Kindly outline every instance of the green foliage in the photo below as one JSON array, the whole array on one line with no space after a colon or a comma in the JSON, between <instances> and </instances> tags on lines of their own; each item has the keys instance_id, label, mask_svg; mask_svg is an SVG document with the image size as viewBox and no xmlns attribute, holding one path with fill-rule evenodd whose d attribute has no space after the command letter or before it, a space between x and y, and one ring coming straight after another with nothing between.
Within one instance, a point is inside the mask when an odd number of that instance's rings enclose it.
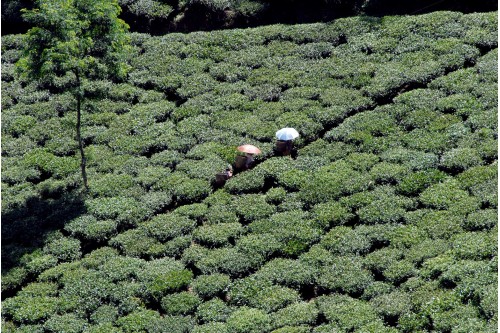
<instances>
[{"instance_id":1,"label":"green foliage","mask_svg":"<svg viewBox=\"0 0 500 333\"><path fill-rule=\"evenodd\" d=\"M377 315L375 309L367 302L355 299L346 295L334 294L332 295L319 297L316 301L318 305L319 313L324 315L329 321L338 325L339 329L346 331L358 328L366 324L372 323L380 320Z\"/></svg>"},{"instance_id":2,"label":"green foliage","mask_svg":"<svg viewBox=\"0 0 500 333\"><path fill-rule=\"evenodd\" d=\"M159 298L159 296L169 292L176 291L181 289L190 283L193 277L193 273L188 270L173 270L158 274L148 281L147 289L154 297Z\"/></svg>"},{"instance_id":3,"label":"green foliage","mask_svg":"<svg viewBox=\"0 0 500 333\"><path fill-rule=\"evenodd\" d=\"M469 232L467 233L462 233L455 235L452 239L452 251L455 256L460 259L473 259L477 260L482 259L488 259L492 257L497 250L496 240L493 232L488 233L486 232Z\"/></svg>"},{"instance_id":4,"label":"green foliage","mask_svg":"<svg viewBox=\"0 0 500 333\"><path fill-rule=\"evenodd\" d=\"M498 224L498 213L496 209L485 209L469 214L463 224L463 227L467 230L475 231L478 230L488 229L492 228Z\"/></svg>"},{"instance_id":5,"label":"green foliage","mask_svg":"<svg viewBox=\"0 0 500 333\"><path fill-rule=\"evenodd\" d=\"M257 273L258 277L268 281L297 289L303 286L309 286L313 284L315 280L315 270L304 262L297 260L277 258L266 263Z\"/></svg>"},{"instance_id":6,"label":"green foliage","mask_svg":"<svg viewBox=\"0 0 500 333\"><path fill-rule=\"evenodd\" d=\"M300 254L312 243L318 240L322 232L309 217L305 212L297 210L289 210L291 211L273 214L270 218L253 222L249 226L251 233L271 233L278 241L285 246L280 250L285 253L292 256Z\"/></svg>"},{"instance_id":7,"label":"green foliage","mask_svg":"<svg viewBox=\"0 0 500 333\"><path fill-rule=\"evenodd\" d=\"M340 291L353 294L362 292L373 280L372 274L363 268L361 258L354 256L340 256L334 258L330 264L320 269L320 273L318 277L317 284L324 289L334 291Z\"/></svg>"},{"instance_id":8,"label":"green foliage","mask_svg":"<svg viewBox=\"0 0 500 333\"><path fill-rule=\"evenodd\" d=\"M197 277L192 281L191 286L194 292L199 296L203 298L211 298L215 296L219 295L225 291L229 286L231 282L230 277L224 274L215 273L210 275L201 275Z\"/></svg>"},{"instance_id":9,"label":"green foliage","mask_svg":"<svg viewBox=\"0 0 500 333\"><path fill-rule=\"evenodd\" d=\"M174 315L186 315L194 312L197 306L201 304L201 300L195 295L191 293L187 292L182 292L164 296L161 300L161 305L163 310L165 310L167 314Z\"/></svg>"},{"instance_id":10,"label":"green foliage","mask_svg":"<svg viewBox=\"0 0 500 333\"><path fill-rule=\"evenodd\" d=\"M191 330L193 326L192 320L188 317L176 316L169 316L161 317L159 313L153 310L139 309L118 319L117 322L118 326L126 333L140 332L142 331L159 333L166 331L179 333Z\"/></svg>"},{"instance_id":11,"label":"green foliage","mask_svg":"<svg viewBox=\"0 0 500 333\"><path fill-rule=\"evenodd\" d=\"M45 322L44 327L47 332L60 332L77 333L82 331L86 326L88 324L86 320L79 318L73 314L69 313L67 314L59 315L55 315L50 318Z\"/></svg>"},{"instance_id":12,"label":"green foliage","mask_svg":"<svg viewBox=\"0 0 500 333\"><path fill-rule=\"evenodd\" d=\"M446 179L446 174L443 172L436 169L428 169L426 170L418 171L408 174L403 177L398 185L398 189L402 194L409 195L414 195L420 193L428 187L445 179Z\"/></svg>"},{"instance_id":13,"label":"green foliage","mask_svg":"<svg viewBox=\"0 0 500 333\"><path fill-rule=\"evenodd\" d=\"M155 217L141 225L147 233L149 235L157 239L161 242L164 242L173 238L187 234L193 231L196 225L196 221L193 220L188 217L173 213L169 214L164 214L156 215Z\"/></svg>"},{"instance_id":14,"label":"green foliage","mask_svg":"<svg viewBox=\"0 0 500 333\"><path fill-rule=\"evenodd\" d=\"M236 197L234 201L234 205L236 213L248 222L268 217L275 212L275 207L267 203L264 196L258 195L247 194Z\"/></svg>"},{"instance_id":15,"label":"green foliage","mask_svg":"<svg viewBox=\"0 0 500 333\"><path fill-rule=\"evenodd\" d=\"M225 302L218 298L214 298L214 299L204 302L198 306L196 316L203 322L209 323L210 322L225 322L233 310L233 309L228 306Z\"/></svg>"},{"instance_id":16,"label":"green foliage","mask_svg":"<svg viewBox=\"0 0 500 333\"><path fill-rule=\"evenodd\" d=\"M195 326L193 330L193 333L228 333L227 327L228 326L223 323L217 322L211 322L206 324Z\"/></svg>"},{"instance_id":17,"label":"green foliage","mask_svg":"<svg viewBox=\"0 0 500 333\"><path fill-rule=\"evenodd\" d=\"M69 231L73 236L81 237L84 239L92 241L103 241L114 235L117 231L117 222L113 220L97 220L94 216L90 215L83 215L71 221L65 226L65 230Z\"/></svg>"},{"instance_id":18,"label":"green foliage","mask_svg":"<svg viewBox=\"0 0 500 333\"><path fill-rule=\"evenodd\" d=\"M319 313L315 303L311 302L296 302L272 314L272 322L273 327L293 326L304 325L311 325L315 323Z\"/></svg>"},{"instance_id":19,"label":"green foliage","mask_svg":"<svg viewBox=\"0 0 500 333\"><path fill-rule=\"evenodd\" d=\"M341 225L346 224L349 220L353 218L354 216L348 209L338 202L325 202L327 203L316 204L312 209L313 215L317 222L323 229L327 229L329 227Z\"/></svg>"},{"instance_id":20,"label":"green foliage","mask_svg":"<svg viewBox=\"0 0 500 333\"><path fill-rule=\"evenodd\" d=\"M237 333L261 333L269 331L271 327L271 319L269 315L260 310L246 307L242 307L237 310L233 312L227 320L227 326L229 331Z\"/></svg>"},{"instance_id":21,"label":"green foliage","mask_svg":"<svg viewBox=\"0 0 500 333\"><path fill-rule=\"evenodd\" d=\"M20 296L15 296L3 302L3 312L9 314L17 323L36 323L42 320L46 319L55 314L59 306L59 301L57 297L43 296L34 297Z\"/></svg>"},{"instance_id":22,"label":"green foliage","mask_svg":"<svg viewBox=\"0 0 500 333\"><path fill-rule=\"evenodd\" d=\"M44 248L44 252L52 255L58 259L62 261L73 261L81 257L80 241L78 239L65 237L61 237L48 242Z\"/></svg>"},{"instance_id":23,"label":"green foliage","mask_svg":"<svg viewBox=\"0 0 500 333\"><path fill-rule=\"evenodd\" d=\"M228 244L232 240L238 239L244 230L240 223L226 223L222 224L218 224L198 227L193 233L194 240L202 244L213 246L223 246Z\"/></svg>"},{"instance_id":24,"label":"green foliage","mask_svg":"<svg viewBox=\"0 0 500 333\"><path fill-rule=\"evenodd\" d=\"M22 37L6 36L2 48L2 144L3 232L7 262L2 278L4 330L18 332L361 332L492 332L497 315L496 283L497 215L496 56L496 18L492 13L472 14L437 12L420 16L340 19L335 22L156 36L132 33L134 48L125 58L134 68L125 81L110 77L111 68L98 67L81 82L80 97L85 97L82 135L88 159L90 190L86 198L77 193L79 163L73 136L76 77L60 68L36 83L15 75L12 63L21 56ZM251 169L236 173L220 190L212 190L213 176L235 160L237 145L252 143L262 149ZM196 16L194 3L127 1L127 17L141 12L152 19L171 20L165 13L176 6L185 6ZM296 127L302 135L293 142L299 155L274 157L274 133L279 127ZM224 12L211 12L208 19L255 10L249 1L229 1ZM187 19L178 14L176 26L183 27ZM74 47L78 40L69 38L63 44ZM45 227L55 228L56 232L41 235ZM96 65L105 63L96 52Z\"/></svg>"},{"instance_id":25,"label":"green foliage","mask_svg":"<svg viewBox=\"0 0 500 333\"><path fill-rule=\"evenodd\" d=\"M114 219L120 224L130 224L134 225L149 215L145 207L139 202L131 198L117 196L119 197L105 198L99 198L88 200L85 203L88 213L90 213L99 219Z\"/></svg>"},{"instance_id":26,"label":"green foliage","mask_svg":"<svg viewBox=\"0 0 500 333\"><path fill-rule=\"evenodd\" d=\"M366 176L352 169L350 165L347 162L341 161L322 168L316 173L312 175L307 183L303 185L300 192L301 198L310 203L324 202L337 199L341 196L350 194L364 190L368 188L369 178Z\"/></svg>"}]
</instances>

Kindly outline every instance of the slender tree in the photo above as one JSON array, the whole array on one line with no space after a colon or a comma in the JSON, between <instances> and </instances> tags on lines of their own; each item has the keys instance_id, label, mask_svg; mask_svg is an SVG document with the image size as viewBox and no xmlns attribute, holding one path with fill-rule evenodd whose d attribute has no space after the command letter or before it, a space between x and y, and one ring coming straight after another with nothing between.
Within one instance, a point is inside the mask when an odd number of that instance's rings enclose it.
<instances>
[{"instance_id":1,"label":"slender tree","mask_svg":"<svg viewBox=\"0 0 500 333\"><path fill-rule=\"evenodd\" d=\"M117 0L38 0L34 9L30 10L23 10L23 18L34 27L29 30L24 37L24 44L23 55L17 63L18 72L27 80L38 80L49 83L59 77L69 78L66 88L72 93L76 102L76 137L81 157L81 170L84 187L88 191L88 184L86 170L86 162L81 134L82 118L82 106L85 96L83 87L87 81L97 79L121 79L125 77L129 67L126 62L126 55L129 49L128 25L122 20L118 18L121 10Z\"/></svg>"}]
</instances>

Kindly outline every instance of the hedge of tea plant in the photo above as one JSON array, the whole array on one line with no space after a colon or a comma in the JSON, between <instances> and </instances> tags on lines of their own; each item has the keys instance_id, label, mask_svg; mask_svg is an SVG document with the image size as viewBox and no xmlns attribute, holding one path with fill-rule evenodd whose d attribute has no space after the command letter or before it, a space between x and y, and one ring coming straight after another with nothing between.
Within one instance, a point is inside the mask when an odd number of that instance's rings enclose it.
<instances>
[{"instance_id":1,"label":"hedge of tea plant","mask_svg":"<svg viewBox=\"0 0 500 333\"><path fill-rule=\"evenodd\" d=\"M83 194L74 140L74 102L65 90L71 76L51 85L18 79L13 68L22 43L21 35L4 36L2 46L2 329L8 332L400 332L495 332L497 324L497 93L497 13L468 14L437 12L419 16L339 19L331 23L164 35L131 34L134 50L129 59L133 69L125 82L90 81L85 87L83 127L90 191ZM237 145L252 143L262 148L251 169L237 173L221 188L215 187L215 175L235 160ZM292 156L277 156L274 150L274 131L289 125L300 131Z\"/></svg>"}]
</instances>

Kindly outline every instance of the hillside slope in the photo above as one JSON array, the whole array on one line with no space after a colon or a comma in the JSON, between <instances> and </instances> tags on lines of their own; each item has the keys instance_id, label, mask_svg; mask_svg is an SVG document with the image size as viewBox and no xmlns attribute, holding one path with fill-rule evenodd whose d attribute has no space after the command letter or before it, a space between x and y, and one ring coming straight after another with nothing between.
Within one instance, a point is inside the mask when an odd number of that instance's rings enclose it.
<instances>
[{"instance_id":1,"label":"hillside slope","mask_svg":"<svg viewBox=\"0 0 500 333\"><path fill-rule=\"evenodd\" d=\"M20 36L2 37L2 332L314 332L496 332L497 314L497 13L466 14L439 12L419 16L340 19L328 24L276 25L251 29L164 35L132 34L135 53L129 56L134 69L125 83L94 81L86 87L84 127L90 195L80 193L79 161L75 153L73 99L63 90L71 76L54 86L28 84L15 78L13 64L19 56ZM252 143L263 149L253 169L238 173L218 191L212 185L216 173L233 161L237 144ZM300 131L293 158L274 156L274 131L289 125Z\"/></svg>"}]
</instances>

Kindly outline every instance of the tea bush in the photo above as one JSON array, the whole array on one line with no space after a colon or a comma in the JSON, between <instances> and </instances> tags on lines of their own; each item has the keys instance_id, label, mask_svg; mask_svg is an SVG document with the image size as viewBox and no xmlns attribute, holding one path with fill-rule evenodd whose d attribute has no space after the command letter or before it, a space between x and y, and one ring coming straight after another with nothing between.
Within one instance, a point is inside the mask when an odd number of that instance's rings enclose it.
<instances>
[{"instance_id":1,"label":"tea bush","mask_svg":"<svg viewBox=\"0 0 500 333\"><path fill-rule=\"evenodd\" d=\"M237 276L248 273L261 265L263 258L259 256L249 258L246 253L242 252L235 248L231 247L221 248L212 250L208 250L203 254L195 264L198 269L200 269L203 274L222 273L226 273L232 276Z\"/></svg>"},{"instance_id":2,"label":"tea bush","mask_svg":"<svg viewBox=\"0 0 500 333\"><path fill-rule=\"evenodd\" d=\"M224 274L215 273L210 275L201 275L194 279L191 285L194 292L199 296L203 298L211 298L221 294L227 289L231 282L230 277Z\"/></svg>"},{"instance_id":3,"label":"tea bush","mask_svg":"<svg viewBox=\"0 0 500 333\"><path fill-rule=\"evenodd\" d=\"M272 314L272 327L283 327L292 326L307 325L311 325L315 323L318 316L319 312L314 302L296 302Z\"/></svg>"},{"instance_id":4,"label":"tea bush","mask_svg":"<svg viewBox=\"0 0 500 333\"><path fill-rule=\"evenodd\" d=\"M218 298L213 299L205 302L199 305L196 314L197 318L202 322L208 323L213 322L225 322L230 315L234 309L228 306L225 302Z\"/></svg>"},{"instance_id":5,"label":"tea bush","mask_svg":"<svg viewBox=\"0 0 500 333\"><path fill-rule=\"evenodd\" d=\"M117 235L110 240L109 244L123 252L125 255L133 257L155 257L163 255L166 249L159 241L152 237L148 236L146 231L141 229L131 229Z\"/></svg>"},{"instance_id":6,"label":"tea bush","mask_svg":"<svg viewBox=\"0 0 500 333\"><path fill-rule=\"evenodd\" d=\"M186 315L194 312L197 306L201 304L201 300L195 295L191 293L187 292L174 293L176 294L167 295L162 298L161 303L162 309L166 311L167 314L174 315Z\"/></svg>"},{"instance_id":7,"label":"tea bush","mask_svg":"<svg viewBox=\"0 0 500 333\"><path fill-rule=\"evenodd\" d=\"M236 213L246 222L250 222L256 220L265 218L269 216L275 212L275 207L267 203L264 196L251 194L247 194L236 197L234 201L234 205Z\"/></svg>"},{"instance_id":8,"label":"tea bush","mask_svg":"<svg viewBox=\"0 0 500 333\"><path fill-rule=\"evenodd\" d=\"M321 168L317 173L313 174L308 182L302 186L300 193L301 198L308 203L319 203L337 199L341 196L343 196L364 190L368 188L369 181L368 177L354 170L344 161L340 161L340 162Z\"/></svg>"},{"instance_id":9,"label":"tea bush","mask_svg":"<svg viewBox=\"0 0 500 333\"><path fill-rule=\"evenodd\" d=\"M61 237L48 242L45 246L43 250L46 254L50 254L57 258L58 260L63 261L73 261L81 257L80 241L78 239L66 237Z\"/></svg>"},{"instance_id":10,"label":"tea bush","mask_svg":"<svg viewBox=\"0 0 500 333\"><path fill-rule=\"evenodd\" d=\"M361 258L354 256L340 256L334 258L331 264L322 268L318 277L317 284L324 289L332 291L337 291L352 294L357 294L362 292L373 280L372 274L363 268L362 265Z\"/></svg>"},{"instance_id":11,"label":"tea bush","mask_svg":"<svg viewBox=\"0 0 500 333\"><path fill-rule=\"evenodd\" d=\"M69 231L72 235L86 240L93 241L103 241L108 239L114 235L117 231L117 222L113 220L97 220L94 216L90 215L82 215L71 221L65 226L65 230Z\"/></svg>"},{"instance_id":12,"label":"tea bush","mask_svg":"<svg viewBox=\"0 0 500 333\"><path fill-rule=\"evenodd\" d=\"M319 313L324 315L328 321L338 325L338 328L346 331L360 328L362 326L374 322L380 321L374 308L368 302L357 300L346 295L336 294L318 297L316 301L318 305Z\"/></svg>"},{"instance_id":13,"label":"tea bush","mask_svg":"<svg viewBox=\"0 0 500 333\"><path fill-rule=\"evenodd\" d=\"M314 284L317 273L315 269L306 263L298 260L276 258L266 263L256 274L260 278L273 283L282 285L297 289L298 288L306 286L310 286Z\"/></svg>"},{"instance_id":14,"label":"tea bush","mask_svg":"<svg viewBox=\"0 0 500 333\"><path fill-rule=\"evenodd\" d=\"M44 327L47 332L63 332L61 331L68 332L80 332L89 324L86 320L79 318L73 314L69 313L68 314L56 315L50 318L45 322Z\"/></svg>"},{"instance_id":15,"label":"tea bush","mask_svg":"<svg viewBox=\"0 0 500 333\"><path fill-rule=\"evenodd\" d=\"M323 203L313 206L312 211L313 215L320 227L324 229L334 226L343 225L349 222L355 216L347 209L348 208L337 202L326 202L328 203Z\"/></svg>"},{"instance_id":16,"label":"tea bush","mask_svg":"<svg viewBox=\"0 0 500 333\"><path fill-rule=\"evenodd\" d=\"M195 333L228 333L227 325L223 323L217 322L211 322L206 324L200 325L198 325L194 327L192 332Z\"/></svg>"},{"instance_id":17,"label":"tea bush","mask_svg":"<svg viewBox=\"0 0 500 333\"><path fill-rule=\"evenodd\" d=\"M285 287L277 286L273 285L265 288L257 292L255 296L248 299L249 305L252 307L263 310L267 313L276 311L286 306L299 300L300 298L299 294L296 290Z\"/></svg>"},{"instance_id":18,"label":"tea bush","mask_svg":"<svg viewBox=\"0 0 500 333\"><path fill-rule=\"evenodd\" d=\"M242 234L244 230L240 223L225 223L223 224L218 224L198 227L193 233L193 239L201 244L212 246L224 246L228 244L238 238Z\"/></svg>"},{"instance_id":19,"label":"tea bush","mask_svg":"<svg viewBox=\"0 0 500 333\"><path fill-rule=\"evenodd\" d=\"M263 233L259 234L250 234L243 236L236 241L236 247L238 251L246 254L253 257L261 257L267 259L277 252L283 247L283 243L278 240L273 234L269 233Z\"/></svg>"},{"instance_id":20,"label":"tea bush","mask_svg":"<svg viewBox=\"0 0 500 333\"><path fill-rule=\"evenodd\" d=\"M271 319L269 315L265 313L261 310L256 309L247 307L242 307L237 310L233 312L227 320L227 326L229 331L237 333L261 333L269 331L271 327Z\"/></svg>"},{"instance_id":21,"label":"tea bush","mask_svg":"<svg viewBox=\"0 0 500 333\"><path fill-rule=\"evenodd\" d=\"M322 237L320 244L334 254L341 255L355 254L358 255L367 253L371 246L371 240L365 235L359 234L349 227L339 226L331 229L327 234Z\"/></svg>"},{"instance_id":22,"label":"tea bush","mask_svg":"<svg viewBox=\"0 0 500 333\"><path fill-rule=\"evenodd\" d=\"M91 80L84 84L83 136L90 184L89 195L80 196L79 159L74 134L74 98L65 90L75 77L65 76L52 85L19 78L13 69L23 44L20 36L5 36L2 46L2 155L3 235L6 266L2 273L2 329L11 332L386 332L491 332L496 322L497 126L494 116L497 105L496 13L435 12L424 15L344 18L326 24L286 25L159 36L131 33L133 49L127 57L133 67L125 82ZM251 169L236 173L221 189L213 189L213 178L237 157L237 145L255 144L262 150ZM274 156L274 133L281 127L295 127L300 133L291 156ZM170 10L171 3L155 8L144 2L127 3L129 14L142 12L159 18ZM232 1L227 8L249 14L267 5Z\"/></svg>"},{"instance_id":23,"label":"tea bush","mask_svg":"<svg viewBox=\"0 0 500 333\"><path fill-rule=\"evenodd\" d=\"M139 226L146 231L148 235L155 238L161 242L164 242L171 239L188 234L192 232L196 226L196 221L195 221L185 216L178 215L180 214L170 213L172 214L161 214L157 215L150 220Z\"/></svg>"},{"instance_id":24,"label":"tea bush","mask_svg":"<svg viewBox=\"0 0 500 333\"><path fill-rule=\"evenodd\" d=\"M498 215L496 209L486 209L480 211L474 212L468 215L466 219L462 225L464 229L473 231L493 228L498 222Z\"/></svg>"}]
</instances>

